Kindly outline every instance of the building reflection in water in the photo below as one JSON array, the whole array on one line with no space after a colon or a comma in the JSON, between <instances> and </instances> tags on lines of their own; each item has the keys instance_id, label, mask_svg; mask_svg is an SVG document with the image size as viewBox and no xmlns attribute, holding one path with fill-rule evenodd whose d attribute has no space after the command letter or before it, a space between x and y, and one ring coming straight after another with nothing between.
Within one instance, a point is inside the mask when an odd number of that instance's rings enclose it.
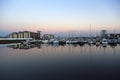
<instances>
[{"instance_id":1,"label":"building reflection in water","mask_svg":"<svg viewBox=\"0 0 120 80\"><path fill-rule=\"evenodd\" d=\"M63 47L67 45L52 44L19 44L15 43L17 44L10 44L6 46L14 49L29 49L37 47L37 48L41 48L43 46L47 47L51 46L56 47L62 46ZM71 44L66 44L69 46L76 47L81 46L79 47L83 47L87 44L84 45L72 44ZM111 48L115 48L117 45L118 44L114 45L109 45ZM88 44L89 47L94 46L92 44ZM101 46L101 45L98 46L97 44L96 49L97 47L101 47ZM102 46L104 48L106 48L108 45L106 46ZM118 46L120 46L119 44Z\"/></svg>"},{"instance_id":2,"label":"building reflection in water","mask_svg":"<svg viewBox=\"0 0 120 80\"><path fill-rule=\"evenodd\" d=\"M93 53L100 53L103 49L104 56L106 54L106 50L108 54L108 51L112 50L115 57L116 53L116 47L119 46L120 46L120 45L109 45L105 46L99 45L100 46L92 45L84 44L86 45L81 45L73 44L75 45L69 44L64 45L54 44L11 44L7 46L8 47L14 49L25 50L34 49L32 48L41 49L44 56L45 54L46 52L46 54L50 52L55 53L62 53L62 54L66 53L70 56L72 56L72 54L81 54L79 55L84 54L88 54L89 52L91 63L92 61Z\"/></svg>"},{"instance_id":3,"label":"building reflection in water","mask_svg":"<svg viewBox=\"0 0 120 80\"><path fill-rule=\"evenodd\" d=\"M31 49L36 47L40 49L41 48L41 44L11 44L6 46L14 49L22 49L26 50Z\"/></svg>"}]
</instances>

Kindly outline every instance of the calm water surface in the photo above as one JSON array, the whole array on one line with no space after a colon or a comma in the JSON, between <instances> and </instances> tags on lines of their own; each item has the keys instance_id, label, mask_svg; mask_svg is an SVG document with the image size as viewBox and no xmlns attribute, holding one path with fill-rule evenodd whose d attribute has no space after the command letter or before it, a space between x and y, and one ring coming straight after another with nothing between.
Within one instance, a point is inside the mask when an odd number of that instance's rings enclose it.
<instances>
[{"instance_id":1,"label":"calm water surface","mask_svg":"<svg viewBox=\"0 0 120 80\"><path fill-rule=\"evenodd\" d=\"M92 46L87 45L87 44L83 46L75 45L66 45L62 46L56 45L49 45L45 44L47 45L32 45L28 46L10 45L0 45L0 80L81 80L99 80L97 79L104 80L120 80L120 45L115 46L111 46L109 45L106 47L102 47L102 45L96 47L96 45L90 45Z\"/></svg>"}]
</instances>

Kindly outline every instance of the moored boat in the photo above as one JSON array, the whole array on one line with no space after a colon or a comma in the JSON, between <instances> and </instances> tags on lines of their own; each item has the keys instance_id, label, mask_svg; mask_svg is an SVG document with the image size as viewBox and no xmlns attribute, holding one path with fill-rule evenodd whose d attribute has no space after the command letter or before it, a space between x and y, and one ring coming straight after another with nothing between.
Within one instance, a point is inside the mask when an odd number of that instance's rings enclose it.
<instances>
[{"instance_id":1,"label":"moored boat","mask_svg":"<svg viewBox=\"0 0 120 80\"><path fill-rule=\"evenodd\" d=\"M53 43L54 44L59 44L59 41L58 40L54 40Z\"/></svg>"},{"instance_id":2,"label":"moored boat","mask_svg":"<svg viewBox=\"0 0 120 80\"><path fill-rule=\"evenodd\" d=\"M64 40L60 40L59 43L59 45L65 45L66 43L66 41Z\"/></svg>"},{"instance_id":3,"label":"moored boat","mask_svg":"<svg viewBox=\"0 0 120 80\"><path fill-rule=\"evenodd\" d=\"M67 44L71 44L71 40L67 40L66 43Z\"/></svg>"},{"instance_id":4,"label":"moored boat","mask_svg":"<svg viewBox=\"0 0 120 80\"><path fill-rule=\"evenodd\" d=\"M102 41L102 45L103 47L107 47L108 42L107 39L103 38Z\"/></svg>"},{"instance_id":5,"label":"moored boat","mask_svg":"<svg viewBox=\"0 0 120 80\"><path fill-rule=\"evenodd\" d=\"M117 39L109 39L108 42L108 44L112 45L116 45L117 43Z\"/></svg>"},{"instance_id":6,"label":"moored boat","mask_svg":"<svg viewBox=\"0 0 120 80\"><path fill-rule=\"evenodd\" d=\"M84 45L86 43L85 40L81 39L79 41L79 45Z\"/></svg>"},{"instance_id":7,"label":"moored boat","mask_svg":"<svg viewBox=\"0 0 120 80\"><path fill-rule=\"evenodd\" d=\"M118 43L119 45L120 43L120 39L119 37L117 41Z\"/></svg>"},{"instance_id":8,"label":"moored boat","mask_svg":"<svg viewBox=\"0 0 120 80\"><path fill-rule=\"evenodd\" d=\"M76 40L72 40L71 43L72 44L78 44L80 42Z\"/></svg>"},{"instance_id":9,"label":"moored boat","mask_svg":"<svg viewBox=\"0 0 120 80\"><path fill-rule=\"evenodd\" d=\"M47 40L42 40L43 45L44 44L48 44L49 41Z\"/></svg>"}]
</instances>

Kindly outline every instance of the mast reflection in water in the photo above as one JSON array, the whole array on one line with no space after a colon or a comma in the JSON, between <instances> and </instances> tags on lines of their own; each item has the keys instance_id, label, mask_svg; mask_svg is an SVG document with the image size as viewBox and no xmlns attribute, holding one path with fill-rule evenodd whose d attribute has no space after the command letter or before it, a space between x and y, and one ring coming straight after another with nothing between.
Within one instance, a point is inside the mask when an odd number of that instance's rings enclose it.
<instances>
[{"instance_id":1,"label":"mast reflection in water","mask_svg":"<svg viewBox=\"0 0 120 80\"><path fill-rule=\"evenodd\" d=\"M97 80L99 79L104 80L108 80L110 79L115 80L120 79L119 75L120 73L120 46L118 45L107 45L107 47L105 47L101 45L98 46L94 45L86 45L88 44L82 45L61 45L55 44L57 45L40 44L34 45L36 44L26 45L15 44L13 45L1 45L0 48L0 80L6 80L4 79L15 80L51 80L49 79L56 80L81 80L79 79L86 80Z\"/></svg>"}]
</instances>

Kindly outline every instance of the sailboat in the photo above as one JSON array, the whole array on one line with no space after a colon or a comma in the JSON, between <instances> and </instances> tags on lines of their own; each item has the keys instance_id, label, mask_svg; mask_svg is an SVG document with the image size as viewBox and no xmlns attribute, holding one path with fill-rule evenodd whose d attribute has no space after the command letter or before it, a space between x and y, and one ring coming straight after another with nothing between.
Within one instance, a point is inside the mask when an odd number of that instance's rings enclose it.
<instances>
[{"instance_id":1,"label":"sailboat","mask_svg":"<svg viewBox=\"0 0 120 80\"><path fill-rule=\"evenodd\" d=\"M120 43L120 39L119 37L117 42L118 42L119 45Z\"/></svg>"},{"instance_id":2,"label":"sailboat","mask_svg":"<svg viewBox=\"0 0 120 80\"><path fill-rule=\"evenodd\" d=\"M47 40L42 40L43 45L44 44L48 44L49 41Z\"/></svg>"},{"instance_id":3,"label":"sailboat","mask_svg":"<svg viewBox=\"0 0 120 80\"><path fill-rule=\"evenodd\" d=\"M96 46L98 46L100 45L100 37L97 36L96 39L96 44L95 42Z\"/></svg>"},{"instance_id":4,"label":"sailboat","mask_svg":"<svg viewBox=\"0 0 120 80\"><path fill-rule=\"evenodd\" d=\"M104 47L106 47L108 43L107 39L103 38L102 41L103 48Z\"/></svg>"},{"instance_id":5,"label":"sailboat","mask_svg":"<svg viewBox=\"0 0 120 80\"><path fill-rule=\"evenodd\" d=\"M91 35L91 23L90 25L90 33L89 37L91 37L87 40L88 44L91 44L89 45L93 44L92 38Z\"/></svg>"},{"instance_id":6,"label":"sailboat","mask_svg":"<svg viewBox=\"0 0 120 80\"><path fill-rule=\"evenodd\" d=\"M72 38L71 44L78 44L80 42L76 39L75 35L72 35L73 39Z\"/></svg>"},{"instance_id":7,"label":"sailboat","mask_svg":"<svg viewBox=\"0 0 120 80\"><path fill-rule=\"evenodd\" d=\"M59 41L57 39L53 41L53 44L59 44Z\"/></svg>"},{"instance_id":8,"label":"sailboat","mask_svg":"<svg viewBox=\"0 0 120 80\"><path fill-rule=\"evenodd\" d=\"M115 36L115 29L114 27L114 32L113 37L109 38L108 43L111 45L117 45L117 40Z\"/></svg>"},{"instance_id":9,"label":"sailboat","mask_svg":"<svg viewBox=\"0 0 120 80\"><path fill-rule=\"evenodd\" d=\"M85 43L85 41L81 35L81 38L79 40L79 45L84 45Z\"/></svg>"},{"instance_id":10,"label":"sailboat","mask_svg":"<svg viewBox=\"0 0 120 80\"><path fill-rule=\"evenodd\" d=\"M70 33L68 33L68 38L67 36L66 44L71 44L70 35Z\"/></svg>"},{"instance_id":11,"label":"sailboat","mask_svg":"<svg viewBox=\"0 0 120 80\"><path fill-rule=\"evenodd\" d=\"M109 44L112 45L116 45L117 43L117 39L113 38L110 38L108 41Z\"/></svg>"},{"instance_id":12,"label":"sailboat","mask_svg":"<svg viewBox=\"0 0 120 80\"><path fill-rule=\"evenodd\" d=\"M54 39L50 39L49 42L51 44L53 44Z\"/></svg>"}]
</instances>

